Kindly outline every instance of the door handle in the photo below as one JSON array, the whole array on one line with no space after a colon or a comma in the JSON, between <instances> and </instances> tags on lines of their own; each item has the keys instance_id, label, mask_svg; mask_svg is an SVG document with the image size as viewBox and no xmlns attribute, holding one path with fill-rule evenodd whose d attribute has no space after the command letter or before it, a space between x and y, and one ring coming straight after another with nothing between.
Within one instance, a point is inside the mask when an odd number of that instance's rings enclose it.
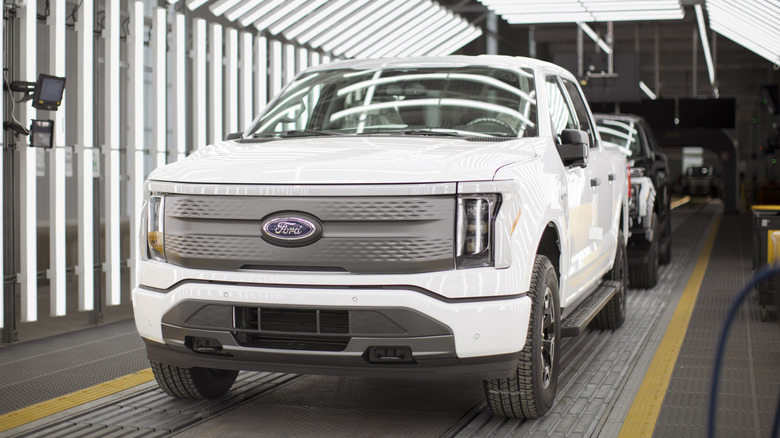
<instances>
[{"instance_id":1,"label":"door handle","mask_svg":"<svg viewBox=\"0 0 780 438\"><path fill-rule=\"evenodd\" d=\"M592 178L590 182L591 187L595 187L600 185L601 183L600 179L598 178Z\"/></svg>"},{"instance_id":2,"label":"door handle","mask_svg":"<svg viewBox=\"0 0 780 438\"><path fill-rule=\"evenodd\" d=\"M611 173L608 175L608 179L610 182L615 180L615 175L614 173Z\"/></svg>"}]
</instances>

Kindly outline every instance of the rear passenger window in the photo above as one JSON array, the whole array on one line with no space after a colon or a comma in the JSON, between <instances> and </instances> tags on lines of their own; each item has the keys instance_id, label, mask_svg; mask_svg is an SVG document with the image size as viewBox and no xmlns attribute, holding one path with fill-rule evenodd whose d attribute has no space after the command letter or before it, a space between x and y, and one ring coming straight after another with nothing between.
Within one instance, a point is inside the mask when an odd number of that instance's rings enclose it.
<instances>
[{"instance_id":1,"label":"rear passenger window","mask_svg":"<svg viewBox=\"0 0 780 438\"><path fill-rule=\"evenodd\" d=\"M590 140L591 147L596 147L594 132L589 120L587 108L586 104L576 84L570 80L562 79L562 81L568 93L577 117L579 125L578 129L588 132Z\"/></svg>"},{"instance_id":2,"label":"rear passenger window","mask_svg":"<svg viewBox=\"0 0 780 438\"><path fill-rule=\"evenodd\" d=\"M555 138L556 144L561 144L561 134L564 129L579 129L579 127L569 105L566 100L565 96L555 76L547 76L545 83L548 99L549 111L553 133L553 137Z\"/></svg>"}]
</instances>

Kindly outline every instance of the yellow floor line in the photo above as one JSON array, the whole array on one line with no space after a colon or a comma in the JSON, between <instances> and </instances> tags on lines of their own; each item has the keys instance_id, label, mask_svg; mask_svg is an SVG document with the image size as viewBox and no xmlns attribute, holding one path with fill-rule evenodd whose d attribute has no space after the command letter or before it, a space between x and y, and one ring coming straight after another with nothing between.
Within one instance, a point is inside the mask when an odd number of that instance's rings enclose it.
<instances>
[{"instance_id":1,"label":"yellow floor line","mask_svg":"<svg viewBox=\"0 0 780 438\"><path fill-rule=\"evenodd\" d=\"M683 197L672 201L670 205L670 209L674 209L679 207L691 201L691 197L687 195Z\"/></svg>"},{"instance_id":2,"label":"yellow floor line","mask_svg":"<svg viewBox=\"0 0 780 438\"><path fill-rule=\"evenodd\" d=\"M721 218L717 217L713 223L692 274L683 292L675 311L624 422L618 437L651 437L653 433L661 407L691 316L708 264Z\"/></svg>"},{"instance_id":3,"label":"yellow floor line","mask_svg":"<svg viewBox=\"0 0 780 438\"><path fill-rule=\"evenodd\" d=\"M150 381L154 379L151 369L147 369L87 388L53 399L20 409L0 416L0 433L14 428L66 410L116 393Z\"/></svg>"}]
</instances>

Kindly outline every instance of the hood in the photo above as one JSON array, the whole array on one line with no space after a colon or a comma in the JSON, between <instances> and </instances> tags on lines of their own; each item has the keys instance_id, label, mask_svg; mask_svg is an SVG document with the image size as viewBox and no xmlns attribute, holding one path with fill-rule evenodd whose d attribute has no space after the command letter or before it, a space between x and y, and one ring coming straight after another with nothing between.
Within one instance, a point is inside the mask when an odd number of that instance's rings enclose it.
<instances>
[{"instance_id":1,"label":"hood","mask_svg":"<svg viewBox=\"0 0 780 438\"><path fill-rule=\"evenodd\" d=\"M150 175L149 180L177 182L244 184L297 184L422 183L491 180L500 167L535 157L534 144L541 140L534 138L500 141L481 139L477 141L451 137L389 136L353 136L347 137L321 136L289 139L227 141L199 150L183 160L157 169Z\"/></svg>"}]
</instances>

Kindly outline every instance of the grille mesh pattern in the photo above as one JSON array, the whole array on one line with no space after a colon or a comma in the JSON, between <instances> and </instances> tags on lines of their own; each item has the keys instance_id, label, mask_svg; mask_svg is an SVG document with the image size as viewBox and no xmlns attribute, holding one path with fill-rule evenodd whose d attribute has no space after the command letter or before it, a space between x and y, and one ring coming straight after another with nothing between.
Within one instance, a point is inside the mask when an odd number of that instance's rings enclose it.
<instances>
[{"instance_id":1,"label":"grille mesh pattern","mask_svg":"<svg viewBox=\"0 0 780 438\"><path fill-rule=\"evenodd\" d=\"M451 203L442 203L439 197L428 199L418 197L402 198L291 198L277 199L266 197L229 197L207 196L190 197L180 196L169 196L166 200L166 215L173 217L199 219L261 219L271 212L283 210L306 211L324 220L355 221L384 221L433 220L448 214L453 207Z\"/></svg>"},{"instance_id":2,"label":"grille mesh pattern","mask_svg":"<svg viewBox=\"0 0 780 438\"><path fill-rule=\"evenodd\" d=\"M168 262L182 266L200 269L232 270L241 269L306 270L363 273L415 273L453 269L455 196L308 197L167 195L165 203L165 243ZM322 238L309 245L295 248L276 246L260 238L263 219L290 212L301 212L315 217L323 224Z\"/></svg>"}]
</instances>

